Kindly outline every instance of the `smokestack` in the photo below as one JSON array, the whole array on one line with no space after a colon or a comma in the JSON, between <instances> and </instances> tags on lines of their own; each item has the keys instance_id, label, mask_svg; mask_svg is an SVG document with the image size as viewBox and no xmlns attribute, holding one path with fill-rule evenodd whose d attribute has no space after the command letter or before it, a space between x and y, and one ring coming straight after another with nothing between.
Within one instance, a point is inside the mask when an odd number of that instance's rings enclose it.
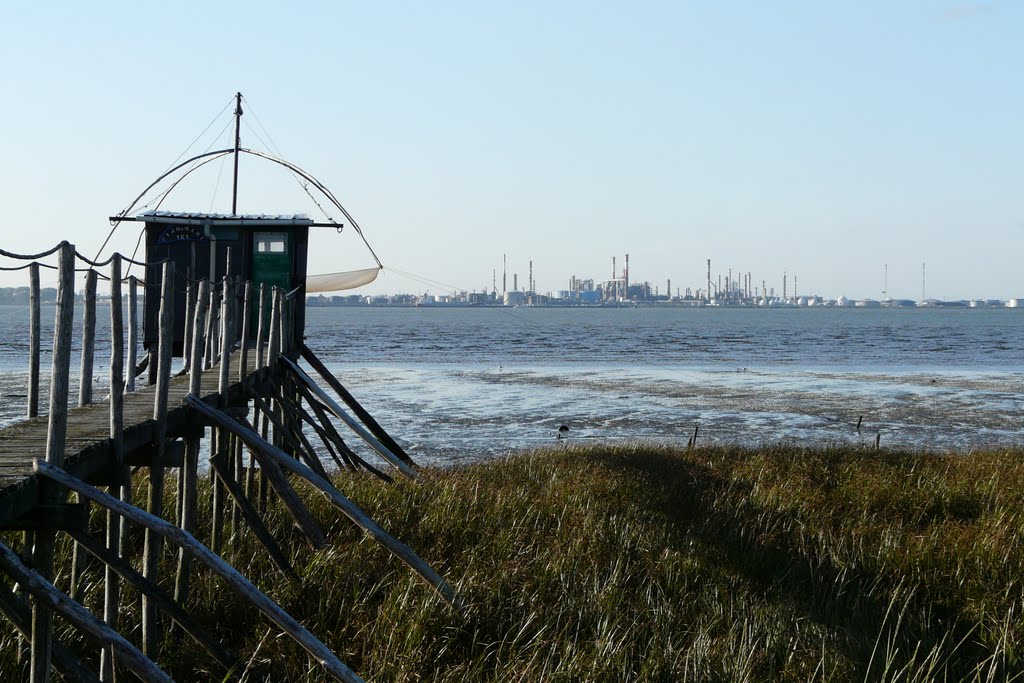
<instances>
[{"instance_id":1,"label":"smokestack","mask_svg":"<svg viewBox=\"0 0 1024 683\"><path fill-rule=\"evenodd\" d=\"M798 292L797 285L798 281L796 275L794 275L793 295L794 297L798 297Z\"/></svg>"},{"instance_id":2,"label":"smokestack","mask_svg":"<svg viewBox=\"0 0 1024 683\"><path fill-rule=\"evenodd\" d=\"M706 294L706 298L710 303L711 279L711 259L707 259L707 277Z\"/></svg>"},{"instance_id":3,"label":"smokestack","mask_svg":"<svg viewBox=\"0 0 1024 683\"><path fill-rule=\"evenodd\" d=\"M507 291L507 256L503 253L503 296Z\"/></svg>"},{"instance_id":4,"label":"smokestack","mask_svg":"<svg viewBox=\"0 0 1024 683\"><path fill-rule=\"evenodd\" d=\"M618 283L615 281L617 277L616 258L614 255L612 258L612 289L613 293L612 297L614 301L618 299Z\"/></svg>"},{"instance_id":5,"label":"smokestack","mask_svg":"<svg viewBox=\"0 0 1024 683\"><path fill-rule=\"evenodd\" d=\"M518 275L514 273L513 278L513 283L514 281L513 287L513 291L518 292L518 285L517 281Z\"/></svg>"},{"instance_id":6,"label":"smokestack","mask_svg":"<svg viewBox=\"0 0 1024 683\"><path fill-rule=\"evenodd\" d=\"M787 296L787 275L788 274L784 273L783 280L783 300L786 300Z\"/></svg>"},{"instance_id":7,"label":"smokestack","mask_svg":"<svg viewBox=\"0 0 1024 683\"><path fill-rule=\"evenodd\" d=\"M532 259L529 262L529 276L528 291L532 293L534 291L533 276L533 272Z\"/></svg>"},{"instance_id":8,"label":"smokestack","mask_svg":"<svg viewBox=\"0 0 1024 683\"><path fill-rule=\"evenodd\" d=\"M667 297L670 301L672 299L671 292L671 280L669 277L667 280L667 288L666 286Z\"/></svg>"},{"instance_id":9,"label":"smokestack","mask_svg":"<svg viewBox=\"0 0 1024 683\"><path fill-rule=\"evenodd\" d=\"M629 293L629 256L628 252L625 256L625 269L624 273L625 287L625 294L628 299Z\"/></svg>"}]
</instances>

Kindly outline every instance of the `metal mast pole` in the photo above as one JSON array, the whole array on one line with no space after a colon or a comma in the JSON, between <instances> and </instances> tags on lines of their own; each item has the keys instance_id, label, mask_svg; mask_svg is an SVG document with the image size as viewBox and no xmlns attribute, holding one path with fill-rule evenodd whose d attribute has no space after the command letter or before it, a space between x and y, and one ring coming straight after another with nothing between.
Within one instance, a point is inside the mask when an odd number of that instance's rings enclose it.
<instances>
[{"instance_id":1,"label":"metal mast pole","mask_svg":"<svg viewBox=\"0 0 1024 683\"><path fill-rule=\"evenodd\" d=\"M232 191L232 215L237 215L237 200L238 178L239 151L240 147L240 119L243 113L241 105L242 93L236 92L236 108L234 113L236 121L235 131L234 164L233 193Z\"/></svg>"}]
</instances>

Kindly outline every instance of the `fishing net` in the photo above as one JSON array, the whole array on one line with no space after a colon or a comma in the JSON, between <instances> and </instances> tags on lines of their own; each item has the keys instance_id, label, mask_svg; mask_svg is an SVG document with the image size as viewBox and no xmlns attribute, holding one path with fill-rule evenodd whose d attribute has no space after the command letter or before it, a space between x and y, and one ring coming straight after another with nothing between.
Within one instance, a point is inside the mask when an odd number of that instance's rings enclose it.
<instances>
[{"instance_id":1,"label":"fishing net","mask_svg":"<svg viewBox=\"0 0 1024 683\"><path fill-rule=\"evenodd\" d=\"M315 293L330 292L353 289L373 282L377 277L381 269L380 267L371 268L358 270L306 276L306 292L310 294Z\"/></svg>"}]
</instances>

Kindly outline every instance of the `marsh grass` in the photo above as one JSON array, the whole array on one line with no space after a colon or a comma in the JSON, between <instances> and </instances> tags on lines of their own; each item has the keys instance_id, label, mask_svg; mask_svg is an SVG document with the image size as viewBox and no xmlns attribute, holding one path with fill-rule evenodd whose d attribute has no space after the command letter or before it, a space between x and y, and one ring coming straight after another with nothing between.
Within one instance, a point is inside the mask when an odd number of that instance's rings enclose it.
<instances>
[{"instance_id":1,"label":"marsh grass","mask_svg":"<svg viewBox=\"0 0 1024 683\"><path fill-rule=\"evenodd\" d=\"M692 450L639 446L574 448L533 453L450 470L427 470L418 484L387 485L365 476L339 475L338 485L382 525L440 570L470 604L463 618L311 491L303 492L331 541L317 552L303 545L280 508L268 514L272 530L294 556L301 583L283 581L249 533L242 536L227 558L368 679L382 681L838 681L1015 680L1022 670L1024 452L1014 451L952 456L854 450L700 448ZM207 572L197 573L189 605L241 658L228 680L319 681L324 677L314 662ZM160 663L179 680L224 680L224 673L181 631L166 638ZM18 678L12 629L6 628L0 647L0 679ZM86 576L86 605L98 611L103 589L96 567ZM138 640L137 596L129 595L122 618L128 637ZM78 648L86 646L65 630L61 632Z\"/></svg>"}]
</instances>

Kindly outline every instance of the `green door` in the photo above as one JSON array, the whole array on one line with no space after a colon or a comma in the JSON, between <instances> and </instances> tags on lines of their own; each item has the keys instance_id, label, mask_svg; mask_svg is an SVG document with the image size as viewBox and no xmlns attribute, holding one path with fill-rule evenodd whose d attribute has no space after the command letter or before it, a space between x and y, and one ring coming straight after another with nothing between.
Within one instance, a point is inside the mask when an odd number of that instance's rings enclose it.
<instances>
[{"instance_id":1,"label":"green door","mask_svg":"<svg viewBox=\"0 0 1024 683\"><path fill-rule=\"evenodd\" d=\"M276 286L287 291L291 289L292 253L291 235L287 232L255 232L253 236L252 278L255 290L253 295L258 297L258 290L260 283L266 283L268 302L265 324L269 324L270 306L270 288ZM254 337L258 329L259 321L257 313L258 299L253 307L252 332Z\"/></svg>"}]
</instances>

